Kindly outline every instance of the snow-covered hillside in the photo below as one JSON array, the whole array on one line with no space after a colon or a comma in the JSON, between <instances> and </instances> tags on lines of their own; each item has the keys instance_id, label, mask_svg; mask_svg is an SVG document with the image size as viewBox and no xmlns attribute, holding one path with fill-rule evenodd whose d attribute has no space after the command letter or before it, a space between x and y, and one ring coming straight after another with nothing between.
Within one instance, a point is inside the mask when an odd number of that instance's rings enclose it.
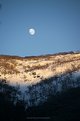
<instances>
[{"instance_id":1,"label":"snow-covered hillside","mask_svg":"<svg viewBox=\"0 0 80 121\"><path fill-rule=\"evenodd\" d=\"M31 97L31 95L33 99L35 98L34 94L32 92L36 93L35 92L34 90L34 86L37 88L35 88L37 93L36 97L37 96L35 100L35 104L37 104L41 101L44 101L48 97L50 89L48 89L52 87L54 91L54 86L57 85L57 91L61 90L61 80L63 80L69 77L74 79L80 77L80 53L72 52L68 52L70 53L61 53L52 55L38 56L30 57L26 57L8 56L0 56L0 80L4 80L5 79L10 85L15 86L19 85L21 93L22 94L18 97L21 98L25 97L24 98L24 100L27 101L28 105L32 105L30 103ZM45 89L42 89L39 84L42 84L44 81ZM48 81L52 79L53 77L53 81ZM45 90L44 94L43 91L43 90ZM52 91L51 92L52 94Z\"/></svg>"}]
</instances>

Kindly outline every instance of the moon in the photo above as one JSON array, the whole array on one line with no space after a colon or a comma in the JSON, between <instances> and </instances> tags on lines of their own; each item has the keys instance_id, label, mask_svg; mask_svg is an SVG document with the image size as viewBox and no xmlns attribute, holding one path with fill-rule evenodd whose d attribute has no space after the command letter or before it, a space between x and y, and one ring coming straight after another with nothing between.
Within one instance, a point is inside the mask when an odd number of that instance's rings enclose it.
<instances>
[{"instance_id":1,"label":"moon","mask_svg":"<svg viewBox=\"0 0 80 121\"><path fill-rule=\"evenodd\" d=\"M35 29L34 28L30 28L29 31L30 36L31 35L35 35Z\"/></svg>"}]
</instances>

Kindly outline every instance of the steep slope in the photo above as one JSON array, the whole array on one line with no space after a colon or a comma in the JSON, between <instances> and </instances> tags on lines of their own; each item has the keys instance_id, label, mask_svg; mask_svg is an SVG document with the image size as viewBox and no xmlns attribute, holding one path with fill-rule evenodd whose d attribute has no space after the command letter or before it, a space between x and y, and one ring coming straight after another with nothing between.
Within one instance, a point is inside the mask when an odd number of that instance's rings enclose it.
<instances>
[{"instance_id":1,"label":"steep slope","mask_svg":"<svg viewBox=\"0 0 80 121\"><path fill-rule=\"evenodd\" d=\"M7 81L9 85L16 86L20 85L19 86L19 90L21 91L21 95L19 96L19 100L20 99L24 98L25 102L27 99L27 104L29 105L33 105L29 103L32 98L36 101L34 101L35 105L39 103L40 103L40 101L44 102L50 94L49 92L52 87L53 89L51 90L51 94L57 85L57 90L55 91L60 91L62 88L62 84L60 83L65 82L64 79L69 79L69 77L73 79L80 77L80 53L78 52L70 52L68 53L62 53L51 55L40 56L26 57L11 56L7 56L1 55L0 58L0 80L5 80ZM33 93L37 93L36 98L35 97ZM42 85L45 85L45 88L41 88L44 86ZM69 84L70 87L73 84ZM74 84L74 86L77 86L77 84ZM45 92L47 93L42 93ZM41 87L40 86L41 83Z\"/></svg>"}]
</instances>

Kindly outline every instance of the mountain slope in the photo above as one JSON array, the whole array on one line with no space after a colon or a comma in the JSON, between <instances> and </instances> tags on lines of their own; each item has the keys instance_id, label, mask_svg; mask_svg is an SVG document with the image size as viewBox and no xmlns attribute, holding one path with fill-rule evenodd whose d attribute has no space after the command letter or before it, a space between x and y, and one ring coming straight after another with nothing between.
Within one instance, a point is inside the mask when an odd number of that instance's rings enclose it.
<instances>
[{"instance_id":1,"label":"mountain slope","mask_svg":"<svg viewBox=\"0 0 80 121\"><path fill-rule=\"evenodd\" d=\"M80 68L80 53L69 53L67 54L52 55L37 57L22 58L20 57L21 58L15 57L17 58L10 56L0 56L0 79L5 79L9 81L10 81L11 84L17 84L15 83L24 84L33 84L38 82L43 79L50 77L51 77L57 74L57 75L59 74L66 73L70 71L78 71Z\"/></svg>"},{"instance_id":2,"label":"mountain slope","mask_svg":"<svg viewBox=\"0 0 80 121\"><path fill-rule=\"evenodd\" d=\"M26 57L11 56L7 56L1 55L0 58L0 80L6 80L6 82L10 85L15 86L13 87L19 86L19 91L21 92L20 96L18 93L18 97L21 101L21 99L24 99L28 106L35 105L39 104L40 102L44 102L48 97L50 94L55 93L58 91L61 91L62 89L74 86L74 87L79 86L80 82L78 81L80 77L80 53L74 52L70 52L68 53L62 53L51 55L40 56ZM33 100L35 101L32 101Z\"/></svg>"}]
</instances>

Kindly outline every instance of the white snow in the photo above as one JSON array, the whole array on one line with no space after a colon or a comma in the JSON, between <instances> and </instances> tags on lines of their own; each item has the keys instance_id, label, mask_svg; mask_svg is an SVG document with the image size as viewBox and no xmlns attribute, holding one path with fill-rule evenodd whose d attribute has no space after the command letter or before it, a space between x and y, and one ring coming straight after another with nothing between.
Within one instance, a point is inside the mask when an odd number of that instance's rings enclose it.
<instances>
[{"instance_id":1,"label":"white snow","mask_svg":"<svg viewBox=\"0 0 80 121\"><path fill-rule=\"evenodd\" d=\"M7 60L5 61L9 63L9 64L14 66L14 70L13 68L14 73L10 74L11 73L4 73L5 70L7 71L10 69L8 68L5 69L5 68L4 64L2 65L0 65L0 79L4 79L8 81L10 85L17 86L15 85L19 85L20 86L20 90L22 94L21 95L19 98L23 98L29 102L27 103L31 103L28 101L31 99L31 95L29 94L27 94L27 97L25 92L28 91L28 86L35 85L36 85L41 82L43 81L41 80L49 79L50 77L59 76L64 74L71 73L73 74L74 78L79 77L80 77L80 54L78 53L79 54L73 53L75 54L56 55L54 56L50 55L52 56L46 56L46 58L44 57L45 58L40 58L40 57L35 59L33 58L29 59L25 58L21 60L22 59L14 59L14 61ZM34 93L36 90L37 94L37 100L39 104L40 98L40 92L42 95L43 91L42 88L38 86L34 90L32 89ZM58 82L57 88L58 92L61 88L61 85L59 81L58 79ZM41 98L41 100L45 100L46 99L48 94L44 94ZM55 86L56 84L56 79L52 84ZM47 85L46 84L45 89L48 89L49 87L49 85ZM2 59L1 61L3 60L4 63L4 60L5 59ZM61 79L63 78L61 77L60 77ZM11 69L10 71L12 71ZM51 84L50 85L51 87Z\"/></svg>"}]
</instances>

